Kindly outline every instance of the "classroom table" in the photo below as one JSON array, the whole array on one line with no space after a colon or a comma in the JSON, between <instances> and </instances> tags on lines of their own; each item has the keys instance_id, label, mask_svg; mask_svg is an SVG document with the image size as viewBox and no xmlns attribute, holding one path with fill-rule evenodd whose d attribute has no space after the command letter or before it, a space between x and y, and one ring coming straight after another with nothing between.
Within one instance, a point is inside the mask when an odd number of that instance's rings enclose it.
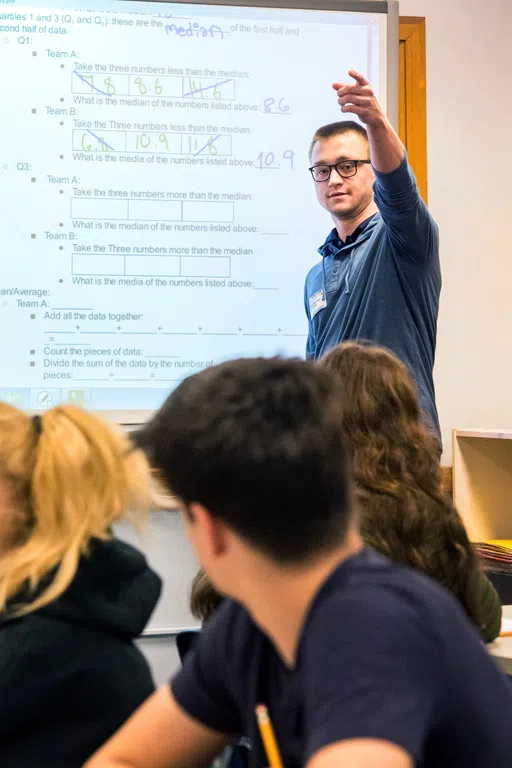
<instances>
[{"instance_id":1,"label":"classroom table","mask_svg":"<svg viewBox=\"0 0 512 768\"><path fill-rule=\"evenodd\" d=\"M508 637L503 637L499 638L494 642L488 646L491 653L496 659L501 667L508 675L512 675L512 636ZM509 623L512 619L512 605L503 606L503 618L508 620Z\"/></svg>"}]
</instances>

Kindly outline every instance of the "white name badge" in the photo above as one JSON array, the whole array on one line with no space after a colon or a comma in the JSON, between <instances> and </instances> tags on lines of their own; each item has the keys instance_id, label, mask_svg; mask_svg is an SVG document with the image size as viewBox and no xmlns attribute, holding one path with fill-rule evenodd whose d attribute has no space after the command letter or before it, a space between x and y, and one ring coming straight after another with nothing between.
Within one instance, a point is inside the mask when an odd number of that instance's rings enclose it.
<instances>
[{"instance_id":1,"label":"white name badge","mask_svg":"<svg viewBox=\"0 0 512 768\"><path fill-rule=\"evenodd\" d=\"M318 312L326 307L326 300L323 289L322 289L309 298L309 304L311 321Z\"/></svg>"}]
</instances>

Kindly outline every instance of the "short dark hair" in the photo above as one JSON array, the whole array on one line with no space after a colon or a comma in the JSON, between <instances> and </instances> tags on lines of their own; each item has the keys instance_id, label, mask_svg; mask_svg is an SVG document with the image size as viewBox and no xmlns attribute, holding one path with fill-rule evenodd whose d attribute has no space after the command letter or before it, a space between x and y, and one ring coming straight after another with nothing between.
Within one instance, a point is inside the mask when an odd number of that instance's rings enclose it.
<instances>
[{"instance_id":1,"label":"short dark hair","mask_svg":"<svg viewBox=\"0 0 512 768\"><path fill-rule=\"evenodd\" d=\"M351 486L346 468L345 452L341 430L341 395L339 385L332 373L309 362L276 357L233 360L202 371L184 380L171 394L160 410L136 438L136 442L147 450L155 466L163 472L171 491L187 506L195 502L203 505L215 516L222 519L250 543L272 559L283 564L302 562L342 544L351 516Z\"/></svg>"},{"instance_id":2,"label":"short dark hair","mask_svg":"<svg viewBox=\"0 0 512 768\"><path fill-rule=\"evenodd\" d=\"M348 133L355 133L368 142L368 134L365 128L358 122L350 120L346 120L327 124L317 129L311 141L309 152L310 161L316 143L330 138Z\"/></svg>"}]
</instances>

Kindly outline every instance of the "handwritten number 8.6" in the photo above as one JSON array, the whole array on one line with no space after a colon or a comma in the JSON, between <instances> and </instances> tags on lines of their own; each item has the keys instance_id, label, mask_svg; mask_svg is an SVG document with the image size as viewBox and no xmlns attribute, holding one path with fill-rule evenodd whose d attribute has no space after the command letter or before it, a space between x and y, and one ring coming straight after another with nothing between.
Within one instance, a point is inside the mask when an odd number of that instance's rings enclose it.
<instances>
[{"instance_id":1,"label":"handwritten number 8.6","mask_svg":"<svg viewBox=\"0 0 512 768\"><path fill-rule=\"evenodd\" d=\"M148 90L146 83L139 77L134 78L134 83L137 87L140 95L145 95ZM154 80L153 90L156 95L160 95L162 93L163 89L159 82L158 78Z\"/></svg>"},{"instance_id":2,"label":"handwritten number 8.6","mask_svg":"<svg viewBox=\"0 0 512 768\"><path fill-rule=\"evenodd\" d=\"M257 158L257 166L260 170L272 168L276 169L283 167L293 170L294 166L294 152L291 150L285 150L280 158L275 156L273 152L260 152ZM281 160L285 161L283 166L280 164Z\"/></svg>"}]
</instances>

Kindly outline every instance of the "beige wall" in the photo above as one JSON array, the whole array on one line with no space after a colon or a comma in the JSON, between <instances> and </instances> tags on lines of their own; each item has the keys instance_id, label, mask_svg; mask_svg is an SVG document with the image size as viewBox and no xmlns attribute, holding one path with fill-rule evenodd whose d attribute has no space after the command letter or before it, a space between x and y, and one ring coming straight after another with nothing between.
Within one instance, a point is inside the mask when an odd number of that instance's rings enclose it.
<instances>
[{"instance_id":1,"label":"beige wall","mask_svg":"<svg viewBox=\"0 0 512 768\"><path fill-rule=\"evenodd\" d=\"M429 171L429 206L440 226L443 285L438 337L436 376L437 397L445 448L444 461L451 461L451 428L456 427L512 427L512 0L400 0L400 15L426 16L427 22L428 132Z\"/></svg>"}]
</instances>

